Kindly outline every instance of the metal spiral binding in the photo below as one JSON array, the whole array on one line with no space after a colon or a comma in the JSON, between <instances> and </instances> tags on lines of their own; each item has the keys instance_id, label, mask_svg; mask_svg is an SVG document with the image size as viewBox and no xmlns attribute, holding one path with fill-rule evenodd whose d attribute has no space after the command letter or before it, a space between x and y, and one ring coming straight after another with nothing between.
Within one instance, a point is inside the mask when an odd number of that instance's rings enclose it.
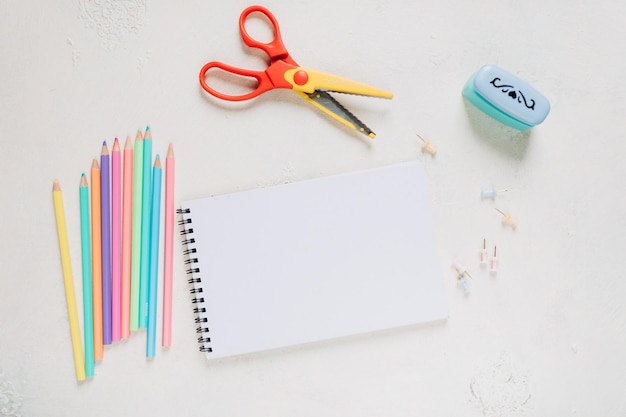
<instances>
[{"instance_id":1,"label":"metal spiral binding","mask_svg":"<svg viewBox=\"0 0 626 417\"><path fill-rule=\"evenodd\" d=\"M199 275L201 270L198 266L197 249L194 247L189 248L188 245L195 244L194 229L188 226L193 223L191 218L183 218L178 221L179 226L183 226L184 230L180 231L182 243L185 248L183 252L184 256L188 257L184 262L187 267L186 274L193 276L186 281L194 286L190 291L193 296L191 301L194 306L193 313L196 314L206 313L206 308L201 306L206 300L198 294L203 293L202 283L202 279ZM196 333L203 335L198 338L199 348L200 352L212 352L212 348L206 345L211 342L211 337L205 337L204 334L209 333L209 328L207 324L208 318L197 316L194 322L200 324L196 329ZM191 209L178 209L176 213L180 215L187 214L191 214Z\"/></svg>"}]
</instances>

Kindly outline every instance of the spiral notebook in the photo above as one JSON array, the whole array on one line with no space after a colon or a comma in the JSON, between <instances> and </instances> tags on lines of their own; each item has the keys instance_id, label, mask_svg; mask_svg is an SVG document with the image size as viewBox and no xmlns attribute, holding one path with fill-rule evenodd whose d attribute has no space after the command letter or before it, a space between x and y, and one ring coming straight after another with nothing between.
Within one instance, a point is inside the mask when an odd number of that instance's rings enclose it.
<instances>
[{"instance_id":1,"label":"spiral notebook","mask_svg":"<svg viewBox=\"0 0 626 417\"><path fill-rule=\"evenodd\" d=\"M180 209L183 241L190 280L200 348L208 358L218 358L400 327L447 318L447 306L423 167L418 161L183 202Z\"/></svg>"}]
</instances>

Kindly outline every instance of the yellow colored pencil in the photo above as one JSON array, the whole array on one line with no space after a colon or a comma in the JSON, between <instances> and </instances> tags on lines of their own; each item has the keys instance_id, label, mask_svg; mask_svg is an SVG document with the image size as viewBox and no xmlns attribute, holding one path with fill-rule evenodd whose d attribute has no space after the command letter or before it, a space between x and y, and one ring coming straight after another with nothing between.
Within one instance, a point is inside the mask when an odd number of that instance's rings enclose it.
<instances>
[{"instance_id":1,"label":"yellow colored pencil","mask_svg":"<svg viewBox=\"0 0 626 417\"><path fill-rule=\"evenodd\" d=\"M85 380L86 376L84 357L82 347L75 294L69 247L62 194L58 181L53 181L53 198L61 260L70 328L71 339L74 357L76 377L78 381Z\"/></svg>"}]
</instances>

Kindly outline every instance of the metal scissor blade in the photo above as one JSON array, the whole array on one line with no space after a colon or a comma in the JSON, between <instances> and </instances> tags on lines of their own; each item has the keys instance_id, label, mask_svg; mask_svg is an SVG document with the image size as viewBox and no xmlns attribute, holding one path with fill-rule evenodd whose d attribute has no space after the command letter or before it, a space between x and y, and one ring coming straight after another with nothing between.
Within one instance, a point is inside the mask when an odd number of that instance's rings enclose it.
<instances>
[{"instance_id":1,"label":"metal scissor blade","mask_svg":"<svg viewBox=\"0 0 626 417\"><path fill-rule=\"evenodd\" d=\"M310 94L299 92L305 99L318 108L337 120L350 127L357 130L371 138L377 136L367 126L336 100L327 92L321 90L317 90Z\"/></svg>"}]
</instances>

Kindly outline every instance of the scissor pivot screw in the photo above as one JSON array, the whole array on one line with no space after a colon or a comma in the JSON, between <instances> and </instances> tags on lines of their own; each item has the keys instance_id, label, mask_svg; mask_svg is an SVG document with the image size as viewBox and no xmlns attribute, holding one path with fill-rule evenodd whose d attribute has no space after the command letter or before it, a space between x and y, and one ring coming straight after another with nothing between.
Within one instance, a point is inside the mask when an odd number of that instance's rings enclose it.
<instances>
[{"instance_id":1,"label":"scissor pivot screw","mask_svg":"<svg viewBox=\"0 0 626 417\"><path fill-rule=\"evenodd\" d=\"M298 70L294 75L294 81L297 85L301 86L306 84L307 83L309 78L307 73L303 70Z\"/></svg>"}]
</instances>

